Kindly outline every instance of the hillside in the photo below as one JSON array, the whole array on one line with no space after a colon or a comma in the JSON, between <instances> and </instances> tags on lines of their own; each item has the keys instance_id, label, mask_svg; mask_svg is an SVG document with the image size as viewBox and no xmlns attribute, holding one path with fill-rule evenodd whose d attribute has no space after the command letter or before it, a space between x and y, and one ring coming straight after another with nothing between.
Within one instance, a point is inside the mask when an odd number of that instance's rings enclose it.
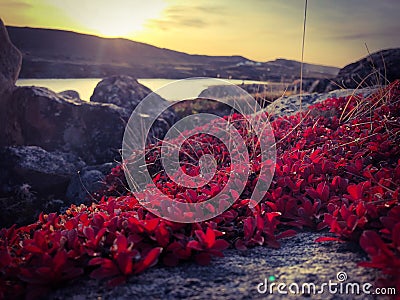
<instances>
[{"instance_id":1,"label":"hillside","mask_svg":"<svg viewBox=\"0 0 400 300\"><path fill-rule=\"evenodd\" d=\"M215 77L219 74L222 78L233 77L231 78L277 81L291 81L299 76L300 68L300 63L295 61L280 59L268 62L255 62L241 56L220 56L192 55L185 53L157 47L147 44L119 38L102 38L95 36L60 30L14 27L7 27L11 40L23 54L23 63L20 78L70 78L103 77L118 74L123 74L145 78L183 78L195 76L206 76ZM338 73L339 68L309 64L305 64L305 77L314 78L332 78Z\"/></svg>"},{"instance_id":2,"label":"hillside","mask_svg":"<svg viewBox=\"0 0 400 300\"><path fill-rule=\"evenodd\" d=\"M339 71L338 75L333 81L337 84L332 84L332 89L336 88L340 84L347 88L353 88L377 85L383 85L396 80L400 78L400 48L395 48L391 49L385 49L371 54L357 61L347 65Z\"/></svg>"}]
</instances>

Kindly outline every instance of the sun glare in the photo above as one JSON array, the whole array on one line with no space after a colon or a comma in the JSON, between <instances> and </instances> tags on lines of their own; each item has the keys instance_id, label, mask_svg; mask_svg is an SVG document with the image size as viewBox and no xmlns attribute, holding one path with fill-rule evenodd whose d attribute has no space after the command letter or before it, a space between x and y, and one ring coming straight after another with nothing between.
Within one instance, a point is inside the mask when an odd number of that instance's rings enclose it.
<instances>
[{"instance_id":1,"label":"sun glare","mask_svg":"<svg viewBox=\"0 0 400 300\"><path fill-rule=\"evenodd\" d=\"M49 3L60 8L75 22L99 35L107 37L126 37L142 30L146 21L150 19L158 19L167 4L162 0L141 1L129 0L100 1L82 0L72 0L66 1L54 0Z\"/></svg>"}]
</instances>

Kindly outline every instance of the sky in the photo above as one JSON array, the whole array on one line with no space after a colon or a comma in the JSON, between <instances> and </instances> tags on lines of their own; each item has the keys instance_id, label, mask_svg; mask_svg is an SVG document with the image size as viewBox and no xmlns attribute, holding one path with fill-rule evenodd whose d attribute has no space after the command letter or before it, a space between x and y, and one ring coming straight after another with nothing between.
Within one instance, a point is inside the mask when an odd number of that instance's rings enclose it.
<instances>
[{"instance_id":1,"label":"sky","mask_svg":"<svg viewBox=\"0 0 400 300\"><path fill-rule=\"evenodd\" d=\"M301 51L305 0L199 0L193 1L175 0L0 0L0 16L7 25L62 29L108 37L121 37L161 47L194 54L219 55L241 55L256 61L269 61L278 58L301 60ZM305 62L342 67L371 53L383 49L400 47L400 0L308 0L307 21L304 57Z\"/></svg>"}]
</instances>

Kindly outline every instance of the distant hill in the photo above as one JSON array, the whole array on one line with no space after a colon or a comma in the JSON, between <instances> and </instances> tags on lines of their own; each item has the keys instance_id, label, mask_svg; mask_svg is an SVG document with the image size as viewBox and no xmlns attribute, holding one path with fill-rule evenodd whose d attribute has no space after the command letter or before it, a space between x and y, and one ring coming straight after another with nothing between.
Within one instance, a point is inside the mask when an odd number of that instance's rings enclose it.
<instances>
[{"instance_id":1,"label":"distant hill","mask_svg":"<svg viewBox=\"0 0 400 300\"><path fill-rule=\"evenodd\" d=\"M387 49L376 52L346 66L340 70L332 85L331 83L330 89L337 88L338 85L346 88L353 88L370 86L375 85L383 85L396 80L396 79L400 79L400 48L395 48L391 49Z\"/></svg>"},{"instance_id":2,"label":"distant hill","mask_svg":"<svg viewBox=\"0 0 400 300\"><path fill-rule=\"evenodd\" d=\"M303 89L309 92L314 92L323 93L332 91L340 88L347 89L360 89L375 86L382 86L400 79L400 48L394 48L390 49L384 49L368 55L354 62L347 65L341 69L336 76L329 79L307 80L303 81ZM299 88L299 83L297 82L297 91Z\"/></svg>"},{"instance_id":3,"label":"distant hill","mask_svg":"<svg viewBox=\"0 0 400 300\"><path fill-rule=\"evenodd\" d=\"M183 78L197 76L203 76L229 78L261 80L278 81L291 81L299 77L300 69L300 63L295 61L280 59L268 62L256 62L241 56L220 56L192 55L185 53L157 47L147 44L119 38L102 38L95 36L59 30L7 26L11 41L23 52L23 63L20 78L70 78L103 77L118 74L124 74L140 78ZM331 78L337 75L339 68L308 64L304 64L304 76L311 78Z\"/></svg>"}]
</instances>

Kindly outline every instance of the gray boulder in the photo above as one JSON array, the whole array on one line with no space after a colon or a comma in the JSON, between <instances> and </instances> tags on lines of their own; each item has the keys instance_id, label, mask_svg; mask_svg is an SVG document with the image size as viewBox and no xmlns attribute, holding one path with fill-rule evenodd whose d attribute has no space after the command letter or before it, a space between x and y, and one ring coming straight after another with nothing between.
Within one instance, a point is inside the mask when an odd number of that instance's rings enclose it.
<instances>
[{"instance_id":1,"label":"gray boulder","mask_svg":"<svg viewBox=\"0 0 400 300\"><path fill-rule=\"evenodd\" d=\"M53 212L58 210L65 205L63 198L71 177L75 174L86 164L77 157L69 153L57 152L49 152L37 146L15 146L13 147L5 147L0 149L0 204L2 208L0 211L0 227L5 226L10 226L15 223L19 225L26 224L35 221L40 211Z\"/></svg>"},{"instance_id":2,"label":"gray boulder","mask_svg":"<svg viewBox=\"0 0 400 300\"><path fill-rule=\"evenodd\" d=\"M79 93L77 91L71 90L66 90L59 93L57 94L63 97L68 100L79 102L83 101L80 97Z\"/></svg>"},{"instance_id":3,"label":"gray boulder","mask_svg":"<svg viewBox=\"0 0 400 300\"><path fill-rule=\"evenodd\" d=\"M91 102L110 103L114 104L118 106L132 111L140 102L143 99L153 91L141 84L135 79L129 76L123 75L117 75L115 76L107 77L98 83L90 99Z\"/></svg>"},{"instance_id":4,"label":"gray boulder","mask_svg":"<svg viewBox=\"0 0 400 300\"><path fill-rule=\"evenodd\" d=\"M76 173L85 165L83 161L70 153L65 153L57 151L53 152L49 152L37 146L13 146L0 149L0 178L2 178L2 183L10 187L18 185L27 184L35 191L39 192L54 193L63 193L62 190L65 190L72 176ZM7 193L7 187L2 186L2 193Z\"/></svg>"},{"instance_id":5,"label":"gray boulder","mask_svg":"<svg viewBox=\"0 0 400 300\"><path fill-rule=\"evenodd\" d=\"M116 166L116 163L110 163L112 162L100 165L92 166L85 167L77 173L72 177L67 189L66 195L66 199L68 204L82 204L80 203L90 204L93 200L91 197L92 193L98 191L105 186L103 182L105 176L109 174L112 168Z\"/></svg>"},{"instance_id":6,"label":"gray boulder","mask_svg":"<svg viewBox=\"0 0 400 300\"><path fill-rule=\"evenodd\" d=\"M288 86L288 90L290 90L294 92L294 94L298 94L300 90L301 90L306 93L323 93L327 87L328 85L332 83L332 80L328 79L319 79L307 78L303 78L303 79L302 83L299 79L296 79L293 83ZM340 86L336 86L337 89Z\"/></svg>"},{"instance_id":7,"label":"gray boulder","mask_svg":"<svg viewBox=\"0 0 400 300\"><path fill-rule=\"evenodd\" d=\"M0 95L6 91L13 88L18 77L21 68L22 60L22 56L19 50L14 46L10 40L6 29L1 19L0 20Z\"/></svg>"},{"instance_id":8,"label":"gray boulder","mask_svg":"<svg viewBox=\"0 0 400 300\"><path fill-rule=\"evenodd\" d=\"M96 87L90 100L92 102L111 103L123 108L130 114L145 97L152 93L150 89L141 84L135 79L129 76L123 75L118 75L106 78L99 82ZM153 133L155 137L159 138L163 137L163 134L176 122L176 115L174 111L170 109L165 109L155 123L154 126L155 131ZM161 107L168 105L169 102L157 95L154 96L159 98L158 103ZM151 114L151 107L149 111Z\"/></svg>"},{"instance_id":9,"label":"gray boulder","mask_svg":"<svg viewBox=\"0 0 400 300\"><path fill-rule=\"evenodd\" d=\"M303 110L307 110L311 105L321 102L329 98L334 98L345 97L351 95L361 95L365 97L369 96L376 91L378 87L370 87L372 88L358 89L347 89L335 90L328 93L304 93L301 97L300 95L286 96L281 97L273 102L269 105L263 111L267 112L272 116L287 116L292 115L298 112L300 108L300 99L301 101L301 106Z\"/></svg>"},{"instance_id":10,"label":"gray boulder","mask_svg":"<svg viewBox=\"0 0 400 300\"><path fill-rule=\"evenodd\" d=\"M4 127L0 129L0 146L17 145L36 145L48 151L57 151L68 152L80 157L88 164L97 164L112 161L120 157L118 150L121 148L123 134L125 126L125 121L129 116L125 110L112 104L93 103L70 101L47 89L36 87L19 87L14 90L6 105L2 109L9 118Z\"/></svg>"},{"instance_id":11,"label":"gray boulder","mask_svg":"<svg viewBox=\"0 0 400 300\"><path fill-rule=\"evenodd\" d=\"M0 20L0 108L0 142L4 137L4 129L11 126L7 113L5 108L10 99L10 95L15 87L15 83L18 77L20 70L22 62L22 56L18 49L12 44L10 40L6 29L1 19Z\"/></svg>"},{"instance_id":12,"label":"gray boulder","mask_svg":"<svg viewBox=\"0 0 400 300\"><path fill-rule=\"evenodd\" d=\"M332 80L328 79L318 79L314 81L313 82L308 90L309 93L319 92L323 92L327 90L327 86L331 84L332 84Z\"/></svg>"}]
</instances>

